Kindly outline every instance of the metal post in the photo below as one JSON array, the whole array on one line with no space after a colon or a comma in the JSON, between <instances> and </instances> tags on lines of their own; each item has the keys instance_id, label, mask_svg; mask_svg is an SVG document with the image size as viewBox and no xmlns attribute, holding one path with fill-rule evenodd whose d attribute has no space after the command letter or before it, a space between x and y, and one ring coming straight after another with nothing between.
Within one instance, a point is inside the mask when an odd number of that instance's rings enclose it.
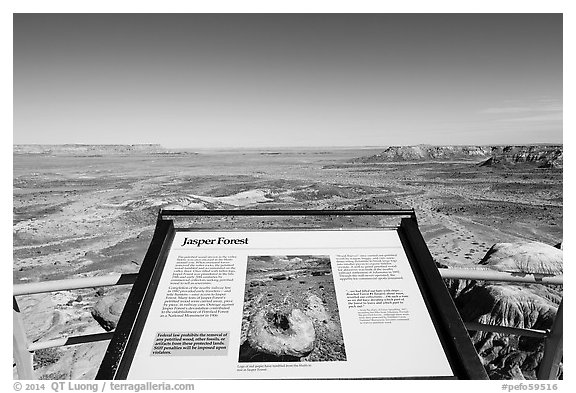
<instances>
[{"instance_id":1,"label":"metal post","mask_svg":"<svg viewBox=\"0 0 576 393\"><path fill-rule=\"evenodd\" d=\"M33 354L28 349L28 341L17 302L15 297L13 297L13 355L16 365L19 379L28 380L34 379L33 370Z\"/></svg>"},{"instance_id":2,"label":"metal post","mask_svg":"<svg viewBox=\"0 0 576 393\"><path fill-rule=\"evenodd\" d=\"M558 378L559 367L563 354L563 301L562 301L557 311L556 317L549 335L545 340L544 350L544 354L540 364L537 376L539 380L554 380Z\"/></svg>"}]
</instances>

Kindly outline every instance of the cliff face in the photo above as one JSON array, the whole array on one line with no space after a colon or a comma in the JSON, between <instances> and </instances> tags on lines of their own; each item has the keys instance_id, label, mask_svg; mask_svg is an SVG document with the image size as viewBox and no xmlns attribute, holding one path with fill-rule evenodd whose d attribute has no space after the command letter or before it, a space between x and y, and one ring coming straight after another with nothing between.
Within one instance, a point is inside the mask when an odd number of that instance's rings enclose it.
<instances>
[{"instance_id":1,"label":"cliff face","mask_svg":"<svg viewBox=\"0 0 576 393\"><path fill-rule=\"evenodd\" d=\"M509 166L524 163L529 163L544 168L563 168L563 146L559 145L551 145L549 146L541 145L535 146L516 146L494 147L491 153L491 157L482 163L481 166Z\"/></svg>"},{"instance_id":2,"label":"cliff face","mask_svg":"<svg viewBox=\"0 0 576 393\"><path fill-rule=\"evenodd\" d=\"M353 161L358 162L368 163L373 162L406 161L444 160L448 159L452 160L457 159L479 159L490 156L491 147L487 146L442 146L420 145L414 146L390 146L380 153L372 156L358 158Z\"/></svg>"},{"instance_id":3,"label":"cliff face","mask_svg":"<svg viewBox=\"0 0 576 393\"><path fill-rule=\"evenodd\" d=\"M468 160L478 162L483 166L500 165L512 165L522 163L530 163L542 167L560 168L563 164L563 145L551 145L489 146L445 146L417 145L415 146L390 146L377 155L355 158L352 162L363 163L394 162L410 161L447 160Z\"/></svg>"}]
</instances>

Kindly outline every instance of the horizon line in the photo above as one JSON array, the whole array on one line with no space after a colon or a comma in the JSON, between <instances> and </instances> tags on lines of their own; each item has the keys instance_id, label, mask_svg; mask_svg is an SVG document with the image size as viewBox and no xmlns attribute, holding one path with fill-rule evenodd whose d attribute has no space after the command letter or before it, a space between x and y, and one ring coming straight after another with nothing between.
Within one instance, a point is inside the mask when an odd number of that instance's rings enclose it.
<instances>
[{"instance_id":1,"label":"horizon line","mask_svg":"<svg viewBox=\"0 0 576 393\"><path fill-rule=\"evenodd\" d=\"M166 149L184 150L185 149L212 150L247 149L298 149L329 148L345 149L350 148L371 148L392 147L401 146L405 147L424 146L516 146L539 145L563 145L563 142L549 142L502 143L466 143L444 144L423 143L407 144L366 145L318 145L304 146L300 145L286 146L258 146L218 147L214 146L200 147L172 147L166 146L160 143L73 143L12 143L13 147L16 146L159 146Z\"/></svg>"}]
</instances>

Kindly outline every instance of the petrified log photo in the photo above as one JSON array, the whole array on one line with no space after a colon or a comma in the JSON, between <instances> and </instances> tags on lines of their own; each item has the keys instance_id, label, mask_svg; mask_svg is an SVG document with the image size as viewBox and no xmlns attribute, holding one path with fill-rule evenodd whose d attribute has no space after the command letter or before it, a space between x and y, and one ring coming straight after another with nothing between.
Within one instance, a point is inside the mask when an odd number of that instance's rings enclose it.
<instances>
[{"instance_id":1,"label":"petrified log photo","mask_svg":"<svg viewBox=\"0 0 576 393\"><path fill-rule=\"evenodd\" d=\"M242 331L239 362L335 361L345 361L346 356L329 256L282 256L250 256L248 262L242 325Z\"/></svg>"}]
</instances>

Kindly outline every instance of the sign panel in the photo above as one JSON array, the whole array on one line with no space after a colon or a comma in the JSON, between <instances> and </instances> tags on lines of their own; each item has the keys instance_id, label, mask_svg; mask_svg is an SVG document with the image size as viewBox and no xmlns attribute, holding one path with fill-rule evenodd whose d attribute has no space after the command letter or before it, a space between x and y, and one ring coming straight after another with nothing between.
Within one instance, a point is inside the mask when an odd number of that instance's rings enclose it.
<instances>
[{"instance_id":1,"label":"sign panel","mask_svg":"<svg viewBox=\"0 0 576 393\"><path fill-rule=\"evenodd\" d=\"M455 377L410 264L397 230L344 230L229 232L176 230L143 325L131 352L127 379L230 378L234 379L307 378Z\"/></svg>"}]
</instances>

